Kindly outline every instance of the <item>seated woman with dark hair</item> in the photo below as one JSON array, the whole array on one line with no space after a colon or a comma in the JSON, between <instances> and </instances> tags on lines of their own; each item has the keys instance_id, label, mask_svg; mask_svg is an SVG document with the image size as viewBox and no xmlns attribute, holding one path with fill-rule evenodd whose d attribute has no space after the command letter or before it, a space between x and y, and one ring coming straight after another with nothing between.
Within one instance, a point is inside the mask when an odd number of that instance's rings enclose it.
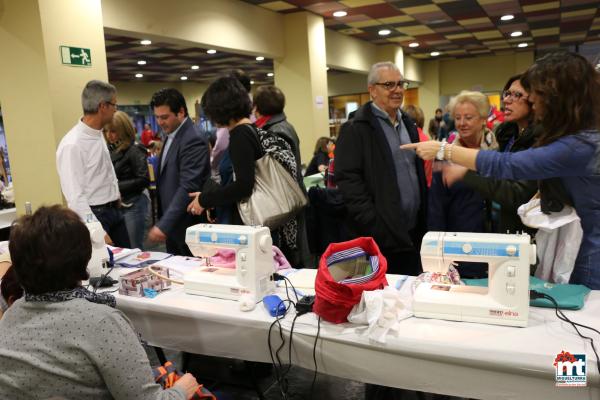
<instances>
[{"instance_id":1,"label":"seated woman with dark hair","mask_svg":"<svg viewBox=\"0 0 600 400\"><path fill-rule=\"evenodd\" d=\"M91 255L91 243L88 229L75 212L61 206L39 208L35 214L20 217L11 228L9 248L17 278L25 292L25 297L14 302L0 321L0 363L2 370L0 377L0 399L46 399L55 396L73 399L189 399L199 385L191 374L184 375L171 389L165 390L155 383L147 356L129 322L123 314L115 308L114 296L89 292L81 286L81 281L89 278L86 268Z\"/></svg>"}]
</instances>

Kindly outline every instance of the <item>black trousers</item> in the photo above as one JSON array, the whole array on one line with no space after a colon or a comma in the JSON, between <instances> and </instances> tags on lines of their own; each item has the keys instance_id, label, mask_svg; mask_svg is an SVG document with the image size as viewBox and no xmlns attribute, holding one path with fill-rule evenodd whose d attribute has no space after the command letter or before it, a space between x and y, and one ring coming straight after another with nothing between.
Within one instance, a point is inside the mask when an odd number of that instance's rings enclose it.
<instances>
[{"instance_id":1,"label":"black trousers","mask_svg":"<svg viewBox=\"0 0 600 400\"><path fill-rule=\"evenodd\" d=\"M125 221L120 209L117 207L116 202L113 202L108 205L95 206L91 206L92 211L102 226L105 231L110 237L116 247L127 248L131 248L131 245Z\"/></svg>"},{"instance_id":2,"label":"black trousers","mask_svg":"<svg viewBox=\"0 0 600 400\"><path fill-rule=\"evenodd\" d=\"M399 274L416 276L423 272L422 269L421 261L419 252L415 250L397 252L386 251L382 251L382 253L385 257L387 261L387 274Z\"/></svg>"},{"instance_id":3,"label":"black trousers","mask_svg":"<svg viewBox=\"0 0 600 400\"><path fill-rule=\"evenodd\" d=\"M166 252L170 254L189 257L193 256L189 248L186 243L181 241L177 241L167 238L166 243Z\"/></svg>"}]
</instances>

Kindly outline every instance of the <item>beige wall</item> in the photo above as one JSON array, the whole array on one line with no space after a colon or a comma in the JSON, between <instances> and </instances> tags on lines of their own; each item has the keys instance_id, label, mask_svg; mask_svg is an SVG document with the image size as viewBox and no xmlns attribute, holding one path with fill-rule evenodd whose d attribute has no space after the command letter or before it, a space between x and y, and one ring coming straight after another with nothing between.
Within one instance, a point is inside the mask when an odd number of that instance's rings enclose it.
<instances>
[{"instance_id":1,"label":"beige wall","mask_svg":"<svg viewBox=\"0 0 600 400\"><path fill-rule=\"evenodd\" d=\"M301 159L306 163L310 160L316 139L321 136L329 136L328 111L328 97L326 65L325 32L323 18L310 13L303 12L285 15L285 42L287 50L285 56L274 61L275 84L286 94L286 105L285 112L289 121L295 128L300 140Z\"/></svg>"},{"instance_id":2,"label":"beige wall","mask_svg":"<svg viewBox=\"0 0 600 400\"><path fill-rule=\"evenodd\" d=\"M404 73L403 71L404 78L414 82L423 82L423 71L422 73L423 66L421 61L409 56L405 56L404 59Z\"/></svg>"},{"instance_id":3,"label":"beige wall","mask_svg":"<svg viewBox=\"0 0 600 400\"><path fill-rule=\"evenodd\" d=\"M377 61L377 46L336 32L331 30L325 30L327 65L334 68L344 70L357 72L368 73L370 66Z\"/></svg>"},{"instance_id":4,"label":"beige wall","mask_svg":"<svg viewBox=\"0 0 600 400\"><path fill-rule=\"evenodd\" d=\"M271 57L280 57L284 55L283 32L283 15L253 5L234 0L177 0L176 5L171 2L160 0L102 0L104 24L106 28L117 31L142 33L149 38L168 38L189 42L201 46L209 46L218 50L228 50L233 52Z\"/></svg>"},{"instance_id":5,"label":"beige wall","mask_svg":"<svg viewBox=\"0 0 600 400\"><path fill-rule=\"evenodd\" d=\"M367 92L367 74L353 73L346 73L342 74L328 74L328 90L329 96L335 96L347 94L354 94Z\"/></svg>"},{"instance_id":6,"label":"beige wall","mask_svg":"<svg viewBox=\"0 0 600 400\"><path fill-rule=\"evenodd\" d=\"M439 77L440 85L440 95L453 95L465 89L473 89L486 92L501 90L509 77L514 74L522 72L533 62L533 52L521 52L506 55L484 56L475 58L471 58L448 60L440 60L440 73Z\"/></svg>"}]
</instances>

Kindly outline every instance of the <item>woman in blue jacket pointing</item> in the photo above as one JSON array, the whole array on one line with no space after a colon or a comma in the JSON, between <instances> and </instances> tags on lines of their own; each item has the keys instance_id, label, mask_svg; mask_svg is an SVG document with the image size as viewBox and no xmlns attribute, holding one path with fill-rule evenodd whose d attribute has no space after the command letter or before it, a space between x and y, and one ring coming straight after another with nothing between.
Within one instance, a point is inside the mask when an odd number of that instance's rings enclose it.
<instances>
[{"instance_id":1,"label":"woman in blue jacket pointing","mask_svg":"<svg viewBox=\"0 0 600 400\"><path fill-rule=\"evenodd\" d=\"M585 285L594 290L600 290L600 89L600 75L584 57L571 53L551 53L536 61L527 71L522 82L525 88L530 94L536 117L542 124L544 133L534 148L516 153L503 153L462 148L436 141L431 141L405 145L401 147L416 150L417 155L426 160L430 159L447 160L476 171L481 175L504 179L530 179L545 180L557 177L564 188L570 202L581 219L583 237L570 282ZM544 190L552 185L542 185L540 193L544 199Z\"/></svg>"}]
</instances>

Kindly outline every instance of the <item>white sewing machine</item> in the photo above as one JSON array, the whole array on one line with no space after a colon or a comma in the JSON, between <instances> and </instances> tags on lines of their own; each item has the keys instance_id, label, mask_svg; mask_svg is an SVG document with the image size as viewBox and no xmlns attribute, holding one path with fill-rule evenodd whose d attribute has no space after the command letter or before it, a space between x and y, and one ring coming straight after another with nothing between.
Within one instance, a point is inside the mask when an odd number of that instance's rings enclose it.
<instances>
[{"instance_id":1,"label":"white sewing machine","mask_svg":"<svg viewBox=\"0 0 600 400\"><path fill-rule=\"evenodd\" d=\"M273 259L272 240L269 229L261 226L249 226L198 224L187 228L185 241L193 255L200 257L212 257L218 249L228 248L236 250L235 268L222 268L208 265L184 275L184 289L186 293L220 298L237 300L242 294L249 294L254 296L257 302L261 301L264 296L274 291L275 286L271 276L275 272Z\"/></svg>"},{"instance_id":2,"label":"white sewing machine","mask_svg":"<svg viewBox=\"0 0 600 400\"><path fill-rule=\"evenodd\" d=\"M105 232L100 222L94 219L92 215L88 215L86 221L86 225L89 231L92 244L92 252L91 259L89 260L87 268L90 278L99 277L103 274L103 268L108 258L108 254L104 237L105 237Z\"/></svg>"},{"instance_id":3,"label":"white sewing machine","mask_svg":"<svg viewBox=\"0 0 600 400\"><path fill-rule=\"evenodd\" d=\"M413 308L415 316L420 317L527 327L529 307L529 285L530 265L536 262L536 250L528 234L494 234L470 233L428 232L423 239L421 249L421 258L424 271L435 272L443 274L447 273L449 265L456 261L481 262L488 263L488 287L482 287L433 283L420 283L414 293Z\"/></svg>"}]
</instances>

